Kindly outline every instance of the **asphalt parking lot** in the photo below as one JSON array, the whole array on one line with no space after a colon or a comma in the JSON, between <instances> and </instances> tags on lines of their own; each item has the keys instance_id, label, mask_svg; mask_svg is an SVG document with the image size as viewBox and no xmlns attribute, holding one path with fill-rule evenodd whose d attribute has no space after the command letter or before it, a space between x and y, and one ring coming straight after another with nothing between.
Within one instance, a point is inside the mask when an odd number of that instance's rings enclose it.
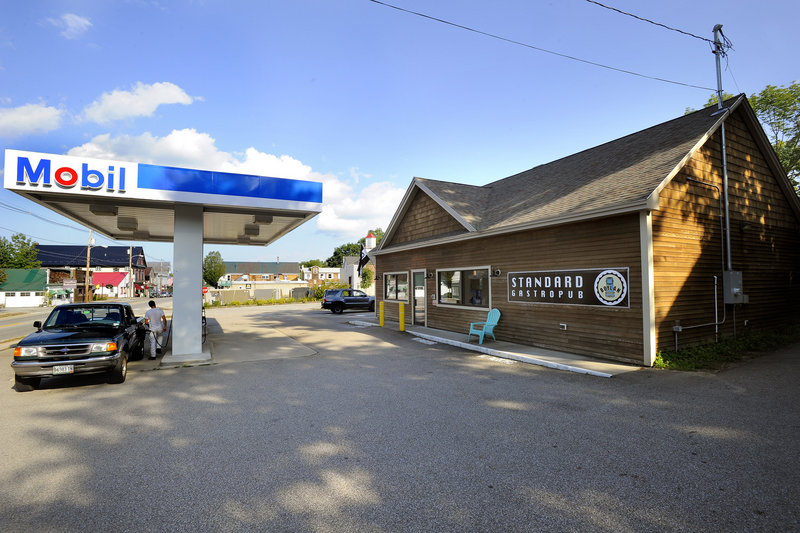
<instances>
[{"instance_id":1,"label":"asphalt parking lot","mask_svg":"<svg viewBox=\"0 0 800 533\"><path fill-rule=\"evenodd\" d=\"M646 369L604 379L503 360L439 344L426 344L398 331L349 324L357 314L332 315L312 305L209 310L210 340L223 352L210 365L163 369L143 361L131 363L126 383L108 386L99 376L44 381L42 390L18 394L13 388L10 350L0 351L0 425L0 529L4 531L360 531L800 531L800 468L795 455L800 436L800 345L795 345L717 373L681 373ZM247 325L247 343L263 343L264 358L237 358L232 325Z\"/></svg>"}]
</instances>

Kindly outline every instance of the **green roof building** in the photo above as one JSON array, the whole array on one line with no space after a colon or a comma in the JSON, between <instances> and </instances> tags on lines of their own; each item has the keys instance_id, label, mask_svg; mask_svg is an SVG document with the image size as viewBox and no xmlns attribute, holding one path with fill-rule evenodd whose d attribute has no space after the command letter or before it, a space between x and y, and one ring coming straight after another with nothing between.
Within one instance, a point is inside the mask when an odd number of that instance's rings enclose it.
<instances>
[{"instance_id":1,"label":"green roof building","mask_svg":"<svg viewBox=\"0 0 800 533\"><path fill-rule=\"evenodd\" d=\"M4 307L38 307L44 305L46 301L47 270L43 269L3 269L6 276L6 281L0 284L0 304Z\"/></svg>"}]
</instances>

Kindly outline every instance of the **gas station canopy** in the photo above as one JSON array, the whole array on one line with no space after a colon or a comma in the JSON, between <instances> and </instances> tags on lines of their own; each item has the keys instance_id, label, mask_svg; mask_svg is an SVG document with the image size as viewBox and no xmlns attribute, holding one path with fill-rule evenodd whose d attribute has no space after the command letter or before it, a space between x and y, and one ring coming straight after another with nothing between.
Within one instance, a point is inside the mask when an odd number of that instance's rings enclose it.
<instances>
[{"instance_id":1,"label":"gas station canopy","mask_svg":"<svg viewBox=\"0 0 800 533\"><path fill-rule=\"evenodd\" d=\"M210 360L210 351L203 350L201 330L203 244L226 244L267 245L319 213L322 202L322 184L318 182L151 165L147 164L11 150L5 150L4 187L113 239L143 241L173 242L174 292L172 323L174 334L171 341L173 361Z\"/></svg>"},{"instance_id":2,"label":"gas station canopy","mask_svg":"<svg viewBox=\"0 0 800 533\"><path fill-rule=\"evenodd\" d=\"M150 165L138 163L6 150L5 159L4 187L106 236L119 240L170 242L174 240L175 206L182 205L203 205L203 243L215 244L267 245L321 212L322 184L317 182Z\"/></svg>"}]
</instances>

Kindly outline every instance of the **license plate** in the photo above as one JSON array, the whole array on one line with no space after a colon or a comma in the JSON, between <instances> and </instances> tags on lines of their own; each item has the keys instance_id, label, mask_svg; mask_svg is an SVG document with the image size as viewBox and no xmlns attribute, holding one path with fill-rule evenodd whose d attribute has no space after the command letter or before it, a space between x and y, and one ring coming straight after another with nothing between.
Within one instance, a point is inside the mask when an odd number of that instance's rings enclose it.
<instances>
[{"instance_id":1,"label":"license plate","mask_svg":"<svg viewBox=\"0 0 800 533\"><path fill-rule=\"evenodd\" d=\"M74 372L74 365L55 365L52 369L54 375L70 374Z\"/></svg>"}]
</instances>

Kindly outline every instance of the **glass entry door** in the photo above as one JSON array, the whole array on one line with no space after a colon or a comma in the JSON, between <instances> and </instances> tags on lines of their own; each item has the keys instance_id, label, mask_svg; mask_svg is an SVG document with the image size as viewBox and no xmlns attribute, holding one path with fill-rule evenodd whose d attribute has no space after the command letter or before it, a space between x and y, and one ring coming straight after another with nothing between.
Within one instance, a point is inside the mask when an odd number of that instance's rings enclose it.
<instances>
[{"instance_id":1,"label":"glass entry door","mask_svg":"<svg viewBox=\"0 0 800 533\"><path fill-rule=\"evenodd\" d=\"M425 305L426 301L425 290L425 271L412 271L413 301L413 324L424 326L425 324Z\"/></svg>"}]
</instances>

